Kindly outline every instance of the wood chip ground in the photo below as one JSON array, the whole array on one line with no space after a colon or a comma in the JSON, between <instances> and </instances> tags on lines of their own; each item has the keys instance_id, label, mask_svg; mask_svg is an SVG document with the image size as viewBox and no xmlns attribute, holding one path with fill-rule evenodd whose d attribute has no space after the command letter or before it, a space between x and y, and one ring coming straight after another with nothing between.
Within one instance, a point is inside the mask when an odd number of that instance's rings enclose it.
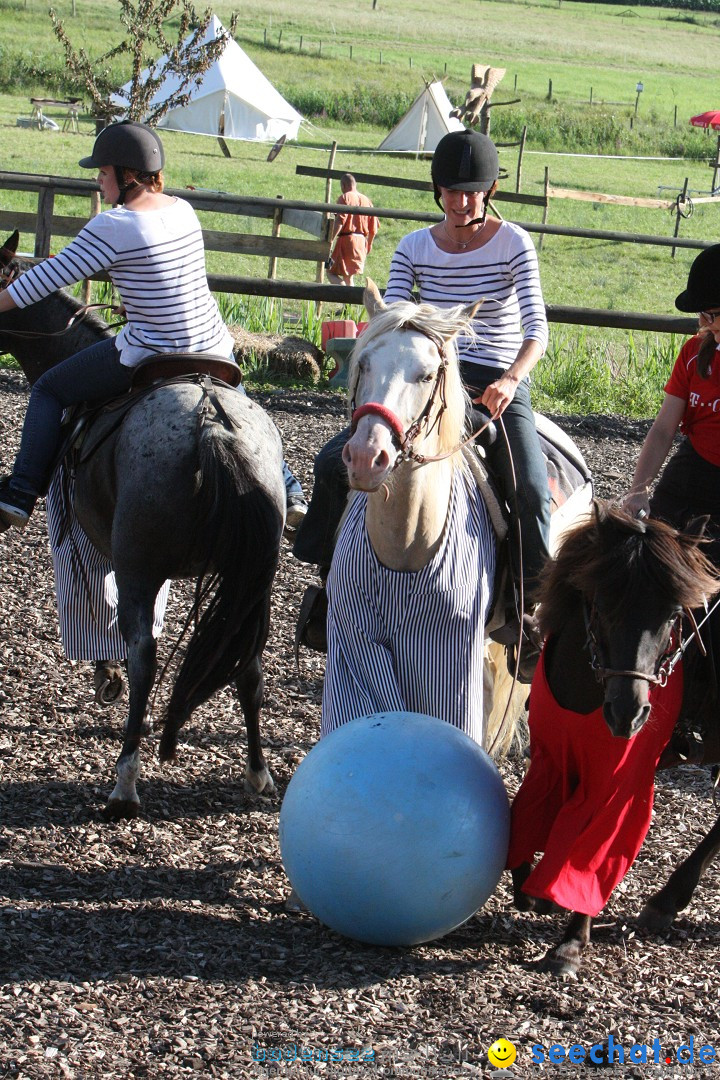
<instances>
[{"instance_id":1,"label":"wood chip ground","mask_svg":"<svg viewBox=\"0 0 720 1080\"><path fill-rule=\"evenodd\" d=\"M109 826L100 819L121 741L122 708L102 710L93 703L90 667L64 661L58 640L44 511L41 507L24 534L6 533L0 543L0 1075L32 1078L251 1077L480 1077L585 1076L590 1070L577 1064L535 1064L532 1045L590 1046L612 1035L623 1047L660 1040L660 1064L616 1064L604 1072L617 1077L711 1077L718 1066L663 1064L682 1043L720 1045L717 981L720 938L717 868L711 867L688 909L666 935L646 938L633 923L645 897L695 845L714 817L709 770L679 769L659 777L654 826L638 862L609 904L578 980L562 981L540 974L536 963L561 932L562 918L523 916L512 911L507 876L485 908L448 938L411 950L371 948L342 939L309 917L285 911L288 888L278 852L277 829L281 797L294 769L318 738L323 657L305 652L298 672L291 655L298 601L314 570L294 561L286 544L274 594L272 630L266 654L267 700L263 722L264 743L279 790L275 796L250 798L242 789L246 739L234 692L219 693L184 731L177 765L160 769L155 734L144 742L141 819ZM283 434L287 457L310 491L313 454L343 423L344 404L337 395L297 392L261 395ZM605 417L566 418L559 422L578 441L595 473L597 494L611 497L624 489L647 425ZM28 393L24 381L13 373L0 375L2 465L10 466ZM488 1065L487 1048L501 1035L515 1044L518 1060L503 1072ZM163 656L186 608L188 589L174 588ZM288 1060L296 1055L354 1049L371 1062ZM501 765L510 794L518 788L522 765L515 759ZM268 1060L282 1048L283 1064Z\"/></svg>"}]
</instances>

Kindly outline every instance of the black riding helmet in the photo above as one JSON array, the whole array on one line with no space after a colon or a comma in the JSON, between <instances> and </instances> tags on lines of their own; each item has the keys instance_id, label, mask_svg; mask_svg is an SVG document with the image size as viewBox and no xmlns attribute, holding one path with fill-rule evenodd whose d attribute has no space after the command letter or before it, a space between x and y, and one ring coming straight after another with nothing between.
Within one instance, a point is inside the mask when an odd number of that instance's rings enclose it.
<instances>
[{"instance_id":1,"label":"black riding helmet","mask_svg":"<svg viewBox=\"0 0 720 1080\"><path fill-rule=\"evenodd\" d=\"M493 142L487 135L472 130L463 130L449 133L440 140L434 152L431 168L431 175L434 186L435 202L441 207L439 188L474 192L486 192L492 188L499 176L499 161L497 151Z\"/></svg>"},{"instance_id":2,"label":"black riding helmet","mask_svg":"<svg viewBox=\"0 0 720 1080\"><path fill-rule=\"evenodd\" d=\"M692 263L689 273L686 289L676 297L675 306L679 311L696 313L709 308L716 308L720 306L720 244L716 244L701 251Z\"/></svg>"},{"instance_id":3,"label":"black riding helmet","mask_svg":"<svg viewBox=\"0 0 720 1080\"><path fill-rule=\"evenodd\" d=\"M114 167L120 193L119 203L122 204L128 189L132 184L123 183L122 169L129 169L149 176L162 170L164 166L164 150L159 137L153 129L142 123L131 121L122 121L107 126L97 135L91 155L80 160L79 166L85 168Z\"/></svg>"}]
</instances>

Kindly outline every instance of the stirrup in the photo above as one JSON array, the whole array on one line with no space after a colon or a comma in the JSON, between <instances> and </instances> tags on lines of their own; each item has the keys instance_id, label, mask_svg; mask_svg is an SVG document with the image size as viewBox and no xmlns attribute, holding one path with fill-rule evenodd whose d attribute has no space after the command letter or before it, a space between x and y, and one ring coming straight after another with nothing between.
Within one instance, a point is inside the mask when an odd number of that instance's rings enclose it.
<instances>
[{"instance_id":1,"label":"stirrup","mask_svg":"<svg viewBox=\"0 0 720 1080\"><path fill-rule=\"evenodd\" d=\"M326 589L324 585L310 585L306 590L301 601L295 633L294 648L295 662L299 665L299 648L301 644L316 651L327 652L327 631L326 626L328 605Z\"/></svg>"}]
</instances>

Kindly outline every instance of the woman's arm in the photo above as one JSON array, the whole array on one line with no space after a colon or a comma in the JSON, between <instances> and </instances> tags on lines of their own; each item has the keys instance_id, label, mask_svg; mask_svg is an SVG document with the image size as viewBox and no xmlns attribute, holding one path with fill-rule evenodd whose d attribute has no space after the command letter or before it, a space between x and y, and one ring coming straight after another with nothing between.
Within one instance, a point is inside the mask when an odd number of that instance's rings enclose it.
<instances>
[{"instance_id":1,"label":"woman's arm","mask_svg":"<svg viewBox=\"0 0 720 1080\"><path fill-rule=\"evenodd\" d=\"M523 230L516 230L511 242L508 264L518 302L523 330L523 342L512 364L501 376L486 388L481 401L496 419L502 414L514 397L517 386L531 372L543 355L547 345L548 331L545 307L541 287L537 254L530 236Z\"/></svg>"},{"instance_id":2,"label":"woman's arm","mask_svg":"<svg viewBox=\"0 0 720 1080\"><path fill-rule=\"evenodd\" d=\"M0 292L0 313L6 312L14 309L18 306L8 292L6 288Z\"/></svg>"},{"instance_id":3,"label":"woman's arm","mask_svg":"<svg viewBox=\"0 0 720 1080\"><path fill-rule=\"evenodd\" d=\"M657 475L669 451L676 433L684 416L687 404L686 399L666 394L659 413L645 439L638 458L630 490L623 500L623 509L635 516L649 513L649 487Z\"/></svg>"},{"instance_id":4,"label":"woman's arm","mask_svg":"<svg viewBox=\"0 0 720 1080\"><path fill-rule=\"evenodd\" d=\"M542 356L544 351L542 344L534 339L526 339L521 346L513 363L498 379L487 387L482 396L482 403L490 412L494 420L502 414L514 397L517 386L532 370Z\"/></svg>"}]
</instances>

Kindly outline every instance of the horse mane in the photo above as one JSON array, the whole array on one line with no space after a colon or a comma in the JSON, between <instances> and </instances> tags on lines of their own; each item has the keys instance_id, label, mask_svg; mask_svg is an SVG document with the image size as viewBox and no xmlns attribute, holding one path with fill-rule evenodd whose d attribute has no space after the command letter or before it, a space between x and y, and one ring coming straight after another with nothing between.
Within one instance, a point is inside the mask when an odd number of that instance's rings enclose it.
<instances>
[{"instance_id":1,"label":"horse mane","mask_svg":"<svg viewBox=\"0 0 720 1080\"><path fill-rule=\"evenodd\" d=\"M45 305L49 303L55 305L58 312L67 312L67 320L85 306L82 301L64 288L60 288L54 293L45 298ZM83 316L82 322L84 327L97 332L102 335L108 336L110 332L106 321L93 310L89 310ZM34 263L22 258L14 258L11 263L18 268L20 275L33 267Z\"/></svg>"},{"instance_id":2,"label":"horse mane","mask_svg":"<svg viewBox=\"0 0 720 1080\"><path fill-rule=\"evenodd\" d=\"M678 531L660 520L652 519L639 520L609 503L596 502L593 516L567 533L555 558L548 563L542 577L538 594L540 607L538 614L543 634L555 634L577 608L580 599L591 599L601 583L605 599L611 598L610 606L603 613L610 628L620 624L629 607L640 603L649 590L661 593L679 608L697 608L720 591L720 575L702 551L699 536Z\"/></svg>"},{"instance_id":3,"label":"horse mane","mask_svg":"<svg viewBox=\"0 0 720 1080\"><path fill-rule=\"evenodd\" d=\"M439 351L444 351L448 361L445 385L446 408L438 432L438 453L447 453L458 447L465 429L468 398L461 381L455 338L460 334L474 338L474 330L466 308L460 304L449 309L441 309L429 304L398 301L387 306L372 317L352 353L348 381L348 401L351 412L359 378L359 359L385 334L399 331L412 330L419 332L433 342Z\"/></svg>"}]
</instances>

